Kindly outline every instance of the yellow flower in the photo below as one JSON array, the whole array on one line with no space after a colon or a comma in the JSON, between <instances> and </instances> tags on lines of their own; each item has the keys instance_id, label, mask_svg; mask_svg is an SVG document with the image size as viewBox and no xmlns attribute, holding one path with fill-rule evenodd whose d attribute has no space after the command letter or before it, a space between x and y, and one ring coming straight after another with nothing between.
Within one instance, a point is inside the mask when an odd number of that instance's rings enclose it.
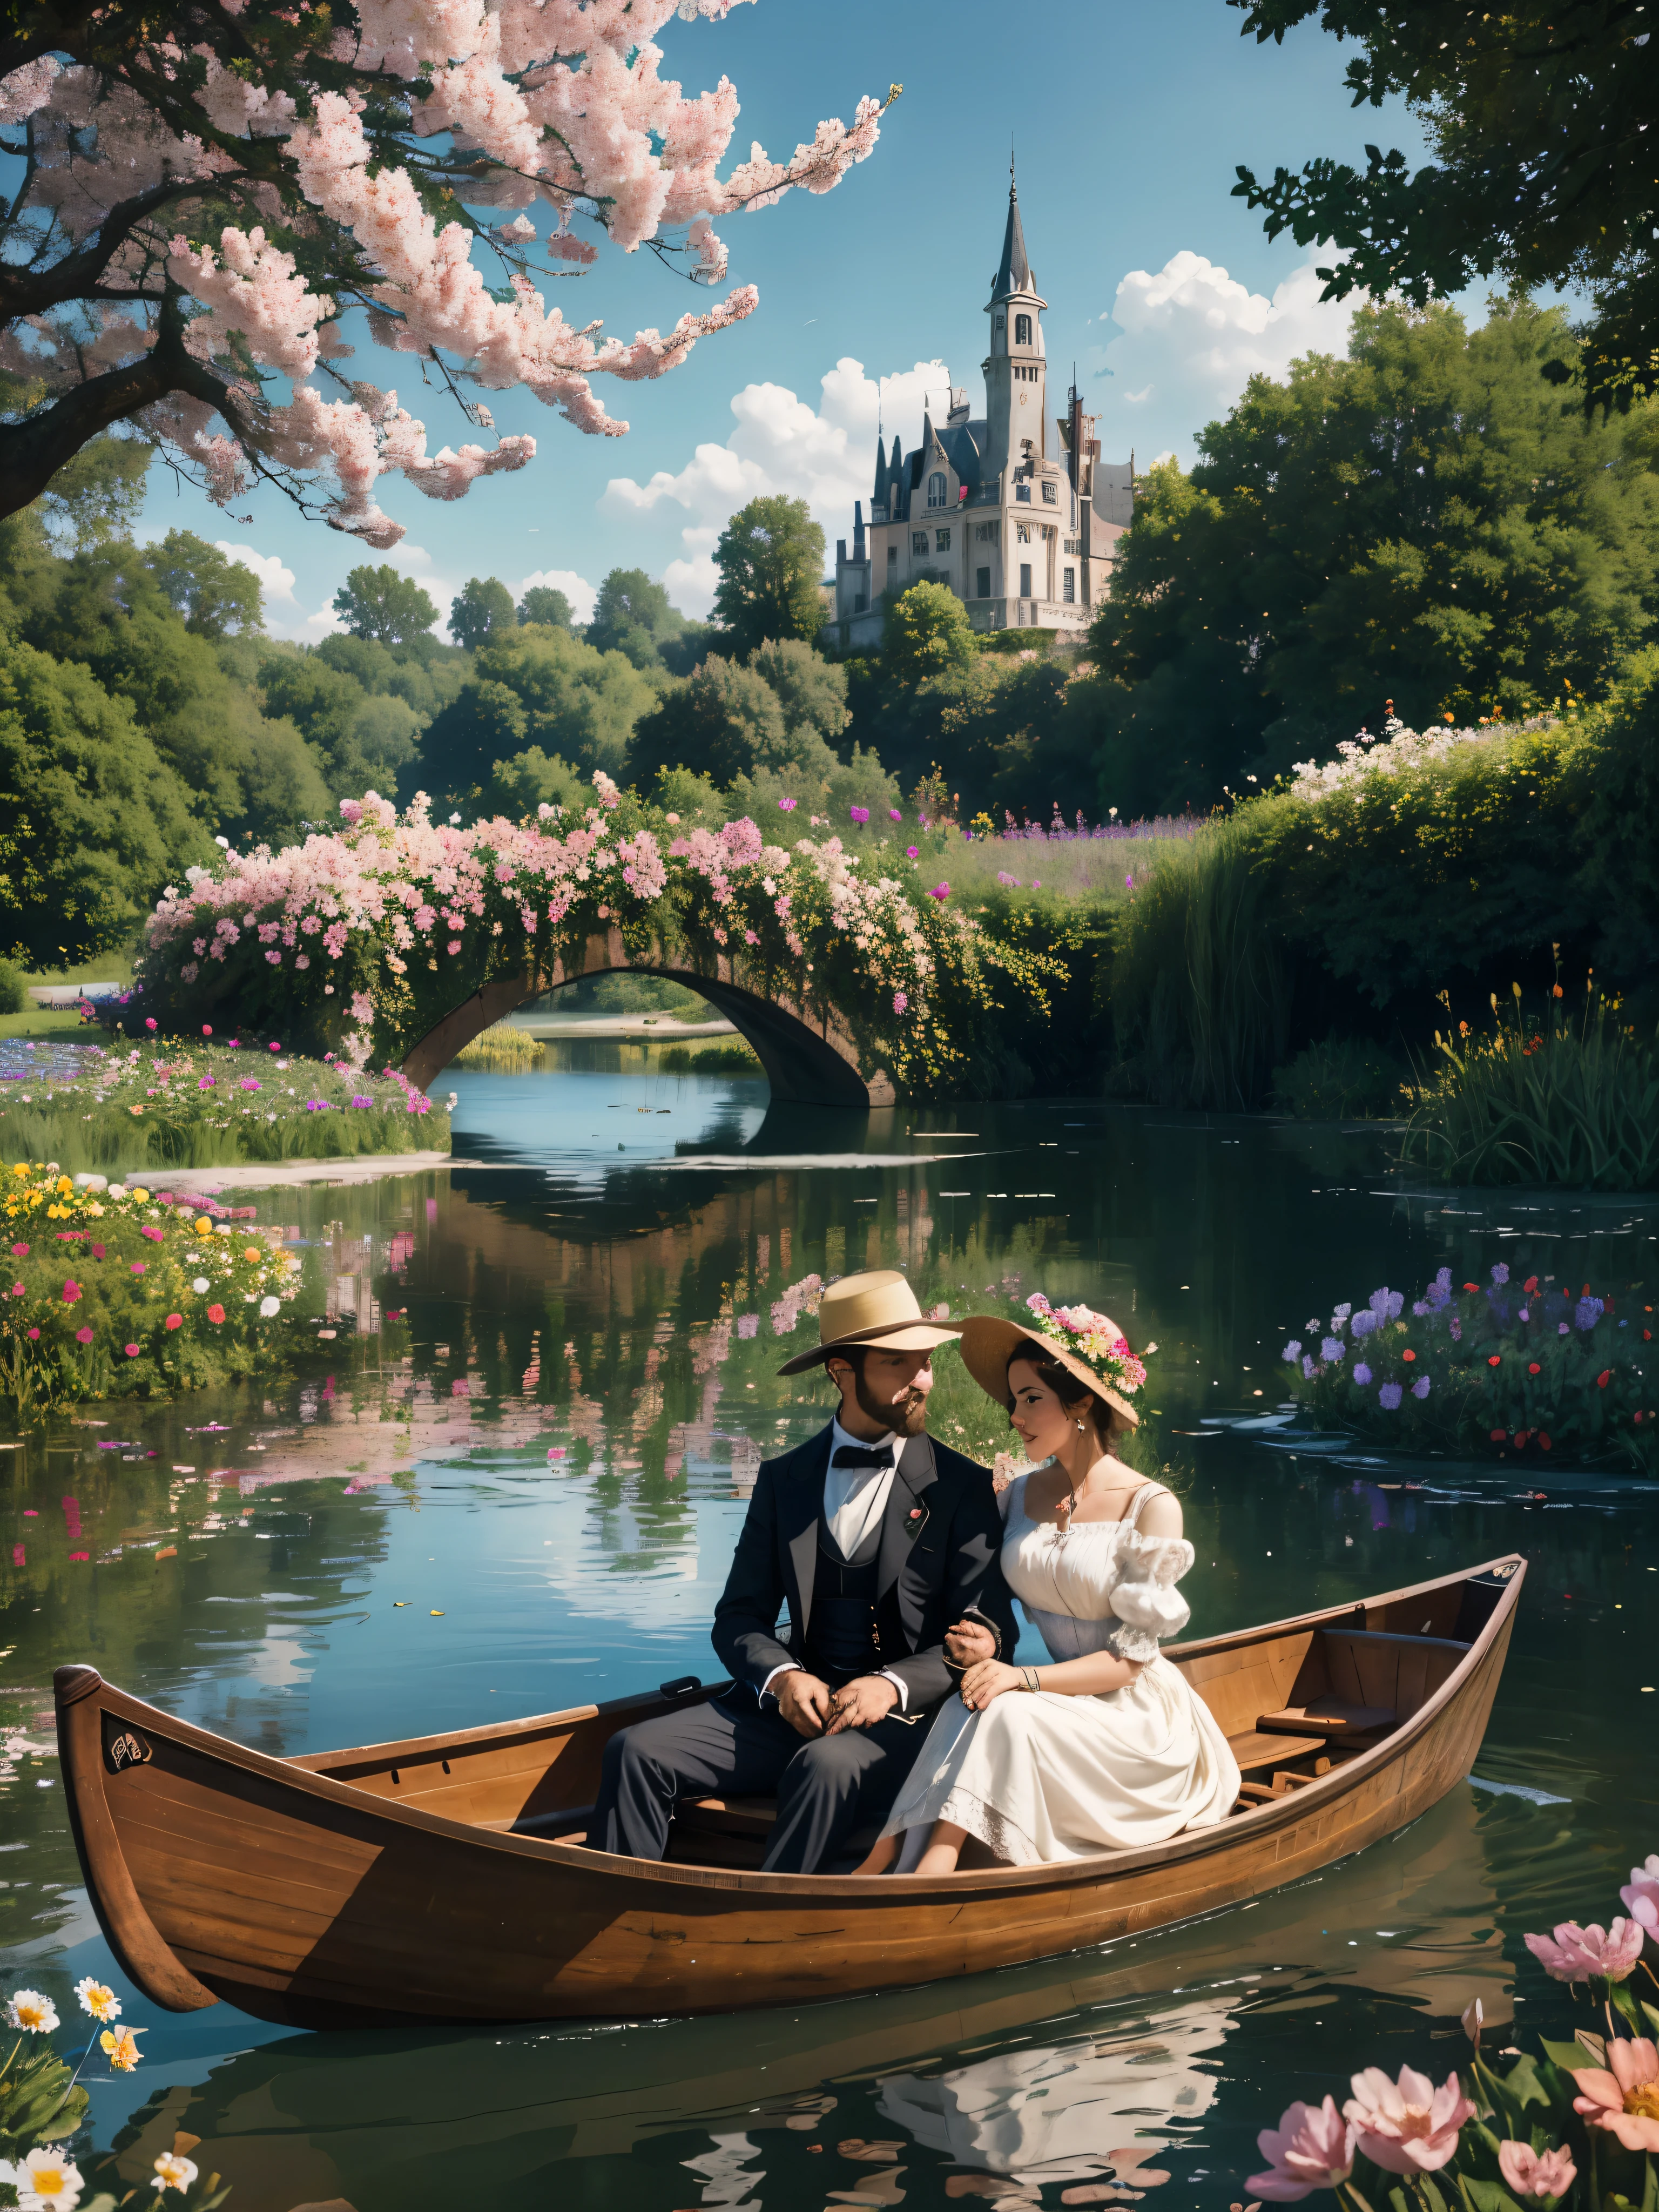
<instances>
[{"instance_id":1,"label":"yellow flower","mask_svg":"<svg viewBox=\"0 0 1659 2212\"><path fill-rule=\"evenodd\" d=\"M200 1237L210 1237L213 1232L213 1224L210 1218L204 1215L198 1218L195 1224L196 1233Z\"/></svg>"},{"instance_id":2,"label":"yellow flower","mask_svg":"<svg viewBox=\"0 0 1659 2212\"><path fill-rule=\"evenodd\" d=\"M15 1164L12 1170L15 1176L27 1176L29 1171L27 1164L20 1162Z\"/></svg>"},{"instance_id":3,"label":"yellow flower","mask_svg":"<svg viewBox=\"0 0 1659 2212\"><path fill-rule=\"evenodd\" d=\"M104 2031L99 2039L100 2046L108 2057L112 2069L122 2071L134 2071L141 2056L136 2039L137 2034L147 2032L124 2027L118 2029Z\"/></svg>"},{"instance_id":4,"label":"yellow flower","mask_svg":"<svg viewBox=\"0 0 1659 2212\"><path fill-rule=\"evenodd\" d=\"M187 2191L197 2178L198 2170L194 2163L177 2152L161 2154L153 2164L161 2191L172 2187L182 2192Z\"/></svg>"},{"instance_id":5,"label":"yellow flower","mask_svg":"<svg viewBox=\"0 0 1659 2212\"><path fill-rule=\"evenodd\" d=\"M150 1195L147 1189L141 1188L134 1188L125 1191L124 1194L137 1203L142 1204L147 1202Z\"/></svg>"},{"instance_id":6,"label":"yellow flower","mask_svg":"<svg viewBox=\"0 0 1659 2212\"><path fill-rule=\"evenodd\" d=\"M244 1256L246 1260L251 1262L258 1261L261 1256L257 1248L250 1246L245 1249Z\"/></svg>"},{"instance_id":7,"label":"yellow flower","mask_svg":"<svg viewBox=\"0 0 1659 2212\"><path fill-rule=\"evenodd\" d=\"M74 1187L72 1179L66 1175L60 1176L56 1187L61 1195L68 1195L72 1194Z\"/></svg>"}]
</instances>

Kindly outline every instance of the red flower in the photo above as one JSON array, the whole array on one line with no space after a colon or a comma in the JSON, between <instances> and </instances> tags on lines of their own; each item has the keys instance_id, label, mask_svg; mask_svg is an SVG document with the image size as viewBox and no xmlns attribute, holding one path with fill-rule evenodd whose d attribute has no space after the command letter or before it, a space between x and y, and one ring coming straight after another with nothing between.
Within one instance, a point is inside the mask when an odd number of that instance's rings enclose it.
<instances>
[{"instance_id":1,"label":"red flower","mask_svg":"<svg viewBox=\"0 0 1659 2212\"><path fill-rule=\"evenodd\" d=\"M1642 1333L1644 1340L1650 1340L1652 1333L1650 1329L1644 1328Z\"/></svg>"},{"instance_id":2,"label":"red flower","mask_svg":"<svg viewBox=\"0 0 1659 2212\"><path fill-rule=\"evenodd\" d=\"M1499 1442L1505 1440L1507 1431L1502 1427L1493 1428L1490 1432L1490 1437L1492 1441Z\"/></svg>"},{"instance_id":3,"label":"red flower","mask_svg":"<svg viewBox=\"0 0 1659 2212\"><path fill-rule=\"evenodd\" d=\"M175 1330L182 1325L182 1316L175 1312L166 1316L165 1326L169 1331Z\"/></svg>"},{"instance_id":4,"label":"red flower","mask_svg":"<svg viewBox=\"0 0 1659 2212\"><path fill-rule=\"evenodd\" d=\"M66 1304L76 1303L82 1296L82 1286L71 1279L66 1279L62 1291L62 1300Z\"/></svg>"},{"instance_id":5,"label":"red flower","mask_svg":"<svg viewBox=\"0 0 1659 2212\"><path fill-rule=\"evenodd\" d=\"M106 1255L106 1246L100 1243L95 1243L91 1246L92 1255L96 1259L101 1261Z\"/></svg>"},{"instance_id":6,"label":"red flower","mask_svg":"<svg viewBox=\"0 0 1659 2212\"><path fill-rule=\"evenodd\" d=\"M1534 1294L1538 1287L1538 1279L1534 1276L1526 1279L1522 1286L1525 1292L1528 1294Z\"/></svg>"},{"instance_id":7,"label":"red flower","mask_svg":"<svg viewBox=\"0 0 1659 2212\"><path fill-rule=\"evenodd\" d=\"M31 1341L38 1341L41 1333L39 1327L31 1327L27 1333L27 1340Z\"/></svg>"},{"instance_id":8,"label":"red flower","mask_svg":"<svg viewBox=\"0 0 1659 2212\"><path fill-rule=\"evenodd\" d=\"M1541 1449L1547 1451L1552 1449L1552 1443L1551 1439L1547 1434L1540 1431L1538 1435L1538 1441Z\"/></svg>"},{"instance_id":9,"label":"red flower","mask_svg":"<svg viewBox=\"0 0 1659 2212\"><path fill-rule=\"evenodd\" d=\"M1603 1370L1597 1378L1597 1388L1605 1389L1609 1383L1611 1377L1610 1370Z\"/></svg>"},{"instance_id":10,"label":"red flower","mask_svg":"<svg viewBox=\"0 0 1659 2212\"><path fill-rule=\"evenodd\" d=\"M1491 1366L1495 1367L1500 1364L1500 1355L1495 1354L1489 1356L1487 1364Z\"/></svg>"},{"instance_id":11,"label":"red flower","mask_svg":"<svg viewBox=\"0 0 1659 2212\"><path fill-rule=\"evenodd\" d=\"M1468 1292L1477 1292L1480 1287L1477 1283L1467 1281L1463 1286L1464 1291Z\"/></svg>"},{"instance_id":12,"label":"red flower","mask_svg":"<svg viewBox=\"0 0 1659 2212\"><path fill-rule=\"evenodd\" d=\"M73 1552L69 1556L70 1563L88 1561L89 1555L84 1552Z\"/></svg>"},{"instance_id":13,"label":"red flower","mask_svg":"<svg viewBox=\"0 0 1659 2212\"><path fill-rule=\"evenodd\" d=\"M1539 1362L1529 1363L1528 1370L1530 1375L1538 1375L1540 1371L1540 1366Z\"/></svg>"},{"instance_id":14,"label":"red flower","mask_svg":"<svg viewBox=\"0 0 1659 2212\"><path fill-rule=\"evenodd\" d=\"M1413 1350L1407 1349L1402 1353L1402 1358L1407 1362L1413 1362L1417 1356Z\"/></svg>"},{"instance_id":15,"label":"red flower","mask_svg":"<svg viewBox=\"0 0 1659 2212\"><path fill-rule=\"evenodd\" d=\"M1524 1430L1516 1431L1513 1441L1517 1449L1522 1449L1527 1442L1528 1432Z\"/></svg>"},{"instance_id":16,"label":"red flower","mask_svg":"<svg viewBox=\"0 0 1659 2212\"><path fill-rule=\"evenodd\" d=\"M222 1305L216 1303L206 1309L209 1321L216 1325L222 1324L225 1319L225 1310Z\"/></svg>"}]
</instances>

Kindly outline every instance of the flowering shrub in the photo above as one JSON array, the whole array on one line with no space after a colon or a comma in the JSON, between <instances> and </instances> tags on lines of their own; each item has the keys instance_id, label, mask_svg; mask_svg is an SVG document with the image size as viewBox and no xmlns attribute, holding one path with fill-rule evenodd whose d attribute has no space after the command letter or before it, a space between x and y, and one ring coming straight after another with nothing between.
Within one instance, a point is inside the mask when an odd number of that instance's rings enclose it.
<instances>
[{"instance_id":1,"label":"flowering shrub","mask_svg":"<svg viewBox=\"0 0 1659 2212\"><path fill-rule=\"evenodd\" d=\"M46 1410L91 1396L149 1395L269 1370L281 1361L291 1328L289 1310L302 1285L301 1261L255 1230L216 1222L191 1205L168 1206L141 1187L82 1185L48 1167L17 1162L0 1180L0 1222L4 1237L0 1277L0 1391L23 1410Z\"/></svg>"},{"instance_id":2,"label":"flowering shrub","mask_svg":"<svg viewBox=\"0 0 1659 2212\"><path fill-rule=\"evenodd\" d=\"M1548 1452L1565 1446L1585 1456L1616 1455L1650 1464L1659 1444L1659 1386L1644 1379L1655 1309L1635 1289L1617 1299L1532 1274L1516 1285L1502 1262L1492 1267L1489 1283L1456 1285L1443 1267L1407 1316L1403 1294L1383 1286L1360 1309L1339 1304L1316 1345L1293 1337L1284 1347L1292 1393L1320 1425L1356 1425L1403 1446Z\"/></svg>"},{"instance_id":3,"label":"flowering shrub","mask_svg":"<svg viewBox=\"0 0 1659 2212\"><path fill-rule=\"evenodd\" d=\"M1364 729L1352 739L1338 743L1335 759L1322 763L1308 761L1292 764L1287 788L1297 798L1316 801L1357 786L1371 775L1398 775L1447 759L1463 746L1486 744L1516 732L1533 732L1549 727L1557 718L1553 714L1534 716L1516 723L1482 722L1479 726L1431 728L1425 733L1412 730L1398 716L1388 715L1380 738Z\"/></svg>"},{"instance_id":4,"label":"flowering shrub","mask_svg":"<svg viewBox=\"0 0 1659 2212\"><path fill-rule=\"evenodd\" d=\"M1414 2205L1425 2212L1624 2212L1659 2202L1659 2008L1638 2001L1628 1984L1654 1920L1613 1918L1609 1930L1565 1922L1550 1937L1528 1934L1524 1941L1553 1980L1594 1986L1607 2027L1605 2037L1580 2027L1571 2042L1540 2038L1540 2057L1510 2047L1501 2055L1514 2061L1502 2072L1482 2056L1483 2009L1477 1998L1462 2016L1474 2053L1467 2079L1452 2071L1440 2086L1407 2066L1395 2082L1375 2066L1355 2075L1341 2111L1328 2094L1317 2108L1295 2102L1257 2140L1267 2166L1244 2184L1255 2197L1289 2203L1328 2189L1352 2212ZM1650 1856L1620 1894L1626 1904L1659 1895L1659 1856Z\"/></svg>"},{"instance_id":5,"label":"flowering shrub","mask_svg":"<svg viewBox=\"0 0 1659 2212\"><path fill-rule=\"evenodd\" d=\"M70 1170L217 1165L247 1161L448 1149L448 1116L393 1068L375 1078L351 1067L287 1056L251 1063L247 1046L160 1042L146 1035L143 1044L79 1048L72 1067L0 1072L0 1141L10 1153L51 1157Z\"/></svg>"},{"instance_id":6,"label":"flowering shrub","mask_svg":"<svg viewBox=\"0 0 1659 2212\"><path fill-rule=\"evenodd\" d=\"M528 994L593 932L617 928L629 959L710 970L723 958L746 988L839 1012L860 1043L903 1088L926 1088L969 1061L972 1019L994 1007L1002 978L1040 999L1044 963L999 944L972 919L921 898L879 867L884 848L860 856L835 836L774 847L750 819L686 830L606 780L580 819L544 805L536 822L434 825L423 794L403 817L375 793L343 803L343 830L276 852L231 854L163 896L149 922L136 996L110 1018L193 1029L221 1006L234 1005L240 1023L341 1051L353 1066L400 1059L460 1001L495 977L524 975Z\"/></svg>"},{"instance_id":7,"label":"flowering shrub","mask_svg":"<svg viewBox=\"0 0 1659 2212\"><path fill-rule=\"evenodd\" d=\"M88 1975L75 1985L75 1996L92 2024L88 2043L73 2070L48 2039L61 2026L52 1999L36 1990L19 1989L4 2002L5 2024L16 2038L0 2072L0 2180L23 2212L111 2212L120 2203L136 2212L160 2212L169 2191L175 2192L182 2212L215 2212L230 2193L215 2173L198 2190L198 2168L183 2152L198 2143L196 2136L176 2137L174 2148L153 2160L151 2193L129 2186L110 2153L95 2161L112 2185L82 2203L88 2179L59 2144L74 2136L88 2115L89 2097L78 2078L96 2048L108 2061L109 2076L134 2071L141 2058L136 2038L145 2031L117 2025L123 2008L113 1990Z\"/></svg>"}]
</instances>

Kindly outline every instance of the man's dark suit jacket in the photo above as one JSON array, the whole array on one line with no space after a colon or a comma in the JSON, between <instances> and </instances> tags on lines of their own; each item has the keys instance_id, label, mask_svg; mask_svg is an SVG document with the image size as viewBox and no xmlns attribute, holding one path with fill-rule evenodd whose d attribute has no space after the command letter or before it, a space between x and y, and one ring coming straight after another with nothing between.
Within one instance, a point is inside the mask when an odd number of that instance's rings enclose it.
<instances>
[{"instance_id":1,"label":"man's dark suit jacket","mask_svg":"<svg viewBox=\"0 0 1659 2212\"><path fill-rule=\"evenodd\" d=\"M970 1612L990 1626L1001 1654L1012 1650L1018 1636L1000 1561L1004 1531L990 1476L986 1468L923 1434L906 1440L900 1453L884 1518L878 1561L878 1613L885 1655L872 1666L903 1679L911 1714L943 1699L955 1685L942 1650L945 1631ZM726 1670L759 1693L767 1677L787 1661L804 1662L831 1436L828 1426L820 1435L777 1459L762 1463L725 1589L715 1610L712 1643ZM779 1613L787 1606L787 1637L778 1634Z\"/></svg>"}]
</instances>

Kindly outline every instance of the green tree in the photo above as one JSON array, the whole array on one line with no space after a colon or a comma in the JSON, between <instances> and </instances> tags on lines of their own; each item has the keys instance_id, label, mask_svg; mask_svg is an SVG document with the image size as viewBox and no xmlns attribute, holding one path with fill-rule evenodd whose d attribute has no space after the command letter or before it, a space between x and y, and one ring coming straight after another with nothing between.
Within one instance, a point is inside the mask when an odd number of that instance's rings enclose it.
<instances>
[{"instance_id":1,"label":"green tree","mask_svg":"<svg viewBox=\"0 0 1659 2212\"><path fill-rule=\"evenodd\" d=\"M211 840L191 809L189 793L143 734L127 701L112 696L85 666L56 660L19 640L0 641L0 943L33 968L77 963L127 943L168 880L181 881L184 867L212 857Z\"/></svg>"},{"instance_id":2,"label":"green tree","mask_svg":"<svg viewBox=\"0 0 1659 2212\"><path fill-rule=\"evenodd\" d=\"M1363 726L1379 730L1389 703L1409 724L1526 715L1572 689L1596 692L1652 630L1659 589L1659 406L1605 422L1565 406L1539 370L1577 357L1562 313L1509 301L1473 334L1450 307L1367 307L1356 316L1346 362L1316 356L1294 364L1285 383L1255 376L1225 421L1207 426L1190 477L1170 463L1149 473L1090 641L1097 673L1070 687L1066 708L1091 725L1103 800L1126 813L1211 802L1333 748Z\"/></svg>"},{"instance_id":3,"label":"green tree","mask_svg":"<svg viewBox=\"0 0 1659 2212\"><path fill-rule=\"evenodd\" d=\"M748 666L765 680L780 702L788 732L808 727L832 746L849 723L847 672L842 666L828 661L812 646L799 639L787 638L766 641L750 654Z\"/></svg>"},{"instance_id":4,"label":"green tree","mask_svg":"<svg viewBox=\"0 0 1659 2212\"><path fill-rule=\"evenodd\" d=\"M537 624L573 629L574 616L570 603L565 593L556 587L537 586L527 590L517 606L517 617L520 625Z\"/></svg>"},{"instance_id":5,"label":"green tree","mask_svg":"<svg viewBox=\"0 0 1659 2212\"><path fill-rule=\"evenodd\" d=\"M230 561L216 547L188 531L173 530L159 544L146 548L143 562L173 606L193 634L215 640L239 631L257 631L264 629L262 589L257 575L244 564Z\"/></svg>"},{"instance_id":6,"label":"green tree","mask_svg":"<svg viewBox=\"0 0 1659 2212\"><path fill-rule=\"evenodd\" d=\"M826 776L838 763L815 730L805 723L792 733L778 696L758 672L711 653L692 677L669 691L655 712L643 717L635 730L629 765L634 780L643 787L663 771L682 767L722 787L761 768L800 767Z\"/></svg>"},{"instance_id":7,"label":"green tree","mask_svg":"<svg viewBox=\"0 0 1659 2212\"><path fill-rule=\"evenodd\" d=\"M653 670L660 665L661 646L666 641L677 638L685 627L684 618L670 603L665 588L638 568L611 570L599 588L593 616L585 629L586 642L602 651L620 651L640 670Z\"/></svg>"},{"instance_id":8,"label":"green tree","mask_svg":"<svg viewBox=\"0 0 1659 2212\"><path fill-rule=\"evenodd\" d=\"M488 636L517 626L518 616L509 591L497 578L480 579L471 578L451 605L447 627L456 643L465 650L475 650Z\"/></svg>"},{"instance_id":9,"label":"green tree","mask_svg":"<svg viewBox=\"0 0 1659 2212\"><path fill-rule=\"evenodd\" d=\"M359 566L349 572L344 586L334 595L333 608L354 635L390 644L404 643L430 629L437 617L437 607L422 586L386 563Z\"/></svg>"},{"instance_id":10,"label":"green tree","mask_svg":"<svg viewBox=\"0 0 1659 2212\"><path fill-rule=\"evenodd\" d=\"M426 729L416 769L431 792L465 799L486 784L496 763L534 746L571 763L589 776L597 767L620 779L626 772L629 740L639 717L656 706L659 688L619 653L600 653L562 629L515 628L489 640L476 656L473 676Z\"/></svg>"},{"instance_id":11,"label":"green tree","mask_svg":"<svg viewBox=\"0 0 1659 2212\"><path fill-rule=\"evenodd\" d=\"M1316 16L1325 29L1363 49L1345 73L1354 107L1401 94L1428 136L1435 158L1412 174L1405 155L1368 145L1366 171L1321 156L1295 173L1281 165L1267 185L1241 165L1236 194L1266 210L1269 237L1288 228L1299 244L1331 241L1345 257L1319 270L1327 296L1402 295L1419 308L1494 274L1513 292L1572 288L1591 304L1577 362L1553 358L1547 370L1580 375L1588 403L1620 404L1659 389L1659 192L1648 131L1658 114L1659 58L1627 5L1561 9L1554 0L1528 0L1486 14L1448 0L1401 0L1381 9L1371 0L1231 0L1260 44Z\"/></svg>"},{"instance_id":12,"label":"green tree","mask_svg":"<svg viewBox=\"0 0 1659 2212\"><path fill-rule=\"evenodd\" d=\"M883 678L906 690L915 689L930 679L972 667L977 653L966 607L946 586L920 581L889 604L884 619L881 659Z\"/></svg>"},{"instance_id":13,"label":"green tree","mask_svg":"<svg viewBox=\"0 0 1659 2212\"><path fill-rule=\"evenodd\" d=\"M592 782L556 755L550 756L537 745L509 757L497 760L481 793L480 812L486 816L501 814L515 820L535 817L541 805L570 808L580 817L594 795Z\"/></svg>"},{"instance_id":14,"label":"green tree","mask_svg":"<svg viewBox=\"0 0 1659 2212\"><path fill-rule=\"evenodd\" d=\"M90 441L59 469L34 507L54 544L69 552L130 537L139 518L154 445L142 436L111 431Z\"/></svg>"},{"instance_id":15,"label":"green tree","mask_svg":"<svg viewBox=\"0 0 1659 2212\"><path fill-rule=\"evenodd\" d=\"M769 639L815 639L824 621L819 590L825 556L825 538L804 501L773 495L755 498L732 517L716 544L714 559L720 575L714 599L714 618L739 653L746 654Z\"/></svg>"},{"instance_id":16,"label":"green tree","mask_svg":"<svg viewBox=\"0 0 1659 2212\"><path fill-rule=\"evenodd\" d=\"M396 647L343 633L325 637L316 649L317 657L330 666L352 676L369 694L393 696L406 702L423 726L440 708L452 701L471 673L471 658L459 648L443 646L428 632Z\"/></svg>"}]
</instances>

